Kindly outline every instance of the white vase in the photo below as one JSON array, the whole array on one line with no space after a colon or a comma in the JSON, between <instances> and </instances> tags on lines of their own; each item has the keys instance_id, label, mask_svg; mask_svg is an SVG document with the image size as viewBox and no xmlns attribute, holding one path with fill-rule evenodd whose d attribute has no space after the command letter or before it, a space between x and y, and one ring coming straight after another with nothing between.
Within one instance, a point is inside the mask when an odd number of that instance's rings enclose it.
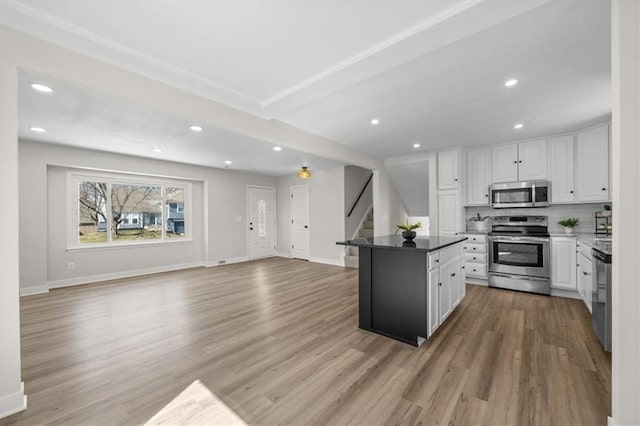
<instances>
[{"instance_id":1,"label":"white vase","mask_svg":"<svg viewBox=\"0 0 640 426\"><path fill-rule=\"evenodd\" d=\"M573 235L574 229L569 227L564 227L564 233L567 235Z\"/></svg>"}]
</instances>

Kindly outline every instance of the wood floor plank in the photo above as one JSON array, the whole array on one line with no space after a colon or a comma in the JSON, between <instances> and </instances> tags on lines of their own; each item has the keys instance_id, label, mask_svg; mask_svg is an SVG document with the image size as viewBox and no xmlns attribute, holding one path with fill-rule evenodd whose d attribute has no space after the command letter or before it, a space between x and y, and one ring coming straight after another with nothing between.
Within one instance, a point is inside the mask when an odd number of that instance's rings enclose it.
<instances>
[{"instance_id":1,"label":"wood floor plank","mask_svg":"<svg viewBox=\"0 0 640 426\"><path fill-rule=\"evenodd\" d=\"M197 268L54 290L47 294L21 298L22 364L29 409L0 421L1 425L70 424L210 424L217 422L256 424L331 424L574 425L605 424L611 409L611 357L604 352L591 328L589 313L581 301L467 285L467 296L430 340L419 349L357 328L357 270L280 258L274 258L210 268Z\"/></svg>"}]
</instances>

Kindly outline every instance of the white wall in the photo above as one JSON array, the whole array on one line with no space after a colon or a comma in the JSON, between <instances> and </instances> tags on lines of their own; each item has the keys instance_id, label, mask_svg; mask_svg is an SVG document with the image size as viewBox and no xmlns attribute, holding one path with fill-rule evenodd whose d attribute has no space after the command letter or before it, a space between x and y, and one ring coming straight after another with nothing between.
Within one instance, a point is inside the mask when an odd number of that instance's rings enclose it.
<instances>
[{"instance_id":1,"label":"white wall","mask_svg":"<svg viewBox=\"0 0 640 426\"><path fill-rule=\"evenodd\" d=\"M374 236L380 236L394 234L396 230L395 224L404 222L406 220L407 212L385 169L374 170L373 184L374 182L374 192L373 196L374 208Z\"/></svg>"},{"instance_id":2,"label":"white wall","mask_svg":"<svg viewBox=\"0 0 640 426\"><path fill-rule=\"evenodd\" d=\"M370 170L355 166L346 166L344 169L344 201L345 228L344 239L352 239L356 231L364 216L372 205L373 201L373 183L370 181L349 218L347 215L352 207L364 185L369 178L372 172Z\"/></svg>"},{"instance_id":3,"label":"white wall","mask_svg":"<svg viewBox=\"0 0 640 426\"><path fill-rule=\"evenodd\" d=\"M291 243L290 186L309 185L309 260L318 262L343 265L344 246L337 246L335 242L344 240L345 227L344 214L344 166L330 169L312 170L312 177L306 180L300 179L295 175L281 177L277 179L277 186L278 200L277 204L278 214L278 251L282 254L291 254Z\"/></svg>"},{"instance_id":4,"label":"white wall","mask_svg":"<svg viewBox=\"0 0 640 426\"><path fill-rule=\"evenodd\" d=\"M640 264L640 176L639 168L640 160L640 1L612 1L612 78L613 100L612 123L612 177L613 199L613 296L612 387L612 415L614 423L619 426L640 424Z\"/></svg>"},{"instance_id":5,"label":"white wall","mask_svg":"<svg viewBox=\"0 0 640 426\"><path fill-rule=\"evenodd\" d=\"M248 174L235 171L203 167L26 141L19 143L20 173L20 285L23 292L32 292L58 286L98 280L108 277L206 264L217 264L219 260L245 259L247 255L246 188L249 184L275 186L275 178ZM137 173L187 179L192 183L192 241L159 245L70 251L66 250L66 230L68 211L66 195L67 171L75 167ZM66 265L70 262L75 263L75 270L69 271Z\"/></svg>"}]
</instances>

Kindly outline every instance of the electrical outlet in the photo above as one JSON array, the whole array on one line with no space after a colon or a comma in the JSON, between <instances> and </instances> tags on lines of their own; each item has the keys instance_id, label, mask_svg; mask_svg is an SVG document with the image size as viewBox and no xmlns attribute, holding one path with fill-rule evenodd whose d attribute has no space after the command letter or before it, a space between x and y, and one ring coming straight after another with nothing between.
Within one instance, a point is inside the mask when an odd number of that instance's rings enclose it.
<instances>
[{"instance_id":1,"label":"electrical outlet","mask_svg":"<svg viewBox=\"0 0 640 426\"><path fill-rule=\"evenodd\" d=\"M71 271L75 270L75 263L73 262L69 262L68 265L68 270Z\"/></svg>"}]
</instances>

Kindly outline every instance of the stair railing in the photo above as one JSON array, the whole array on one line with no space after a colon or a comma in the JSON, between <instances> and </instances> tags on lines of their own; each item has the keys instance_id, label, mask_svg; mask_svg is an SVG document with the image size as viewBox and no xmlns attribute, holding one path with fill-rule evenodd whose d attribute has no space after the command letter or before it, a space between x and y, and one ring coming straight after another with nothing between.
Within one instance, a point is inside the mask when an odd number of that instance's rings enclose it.
<instances>
[{"instance_id":1,"label":"stair railing","mask_svg":"<svg viewBox=\"0 0 640 426\"><path fill-rule=\"evenodd\" d=\"M350 217L364 193L367 187L371 181L373 176L373 173L371 173L362 188L357 198L353 204L346 217Z\"/></svg>"}]
</instances>

